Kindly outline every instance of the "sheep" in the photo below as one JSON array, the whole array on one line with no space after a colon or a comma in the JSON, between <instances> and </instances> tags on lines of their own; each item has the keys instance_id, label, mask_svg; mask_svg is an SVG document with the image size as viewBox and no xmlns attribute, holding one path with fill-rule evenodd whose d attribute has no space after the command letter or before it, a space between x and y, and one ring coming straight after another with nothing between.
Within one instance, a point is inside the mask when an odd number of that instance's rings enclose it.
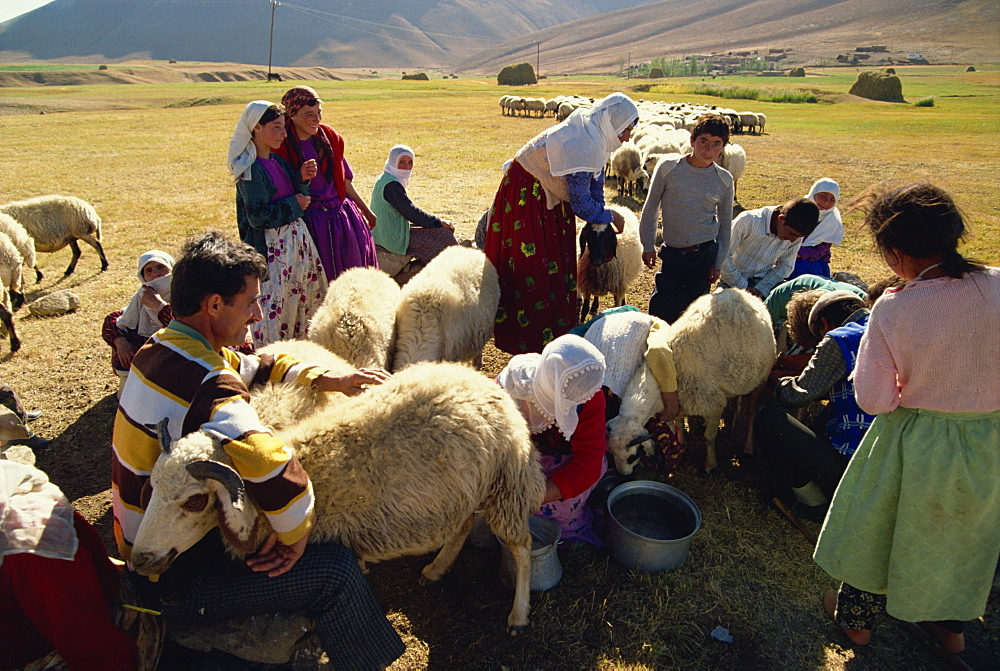
<instances>
[{"instance_id":1,"label":"sheep","mask_svg":"<svg viewBox=\"0 0 1000 671\"><path fill-rule=\"evenodd\" d=\"M77 240L82 240L92 246L100 255L102 272L110 267L101 244L101 220L92 205L81 199L69 196L49 195L8 203L0 207L0 212L9 215L24 227L33 239L36 252L55 252L69 244L73 257L63 276L72 274L81 255ZM43 275L37 273L39 281Z\"/></svg>"},{"instance_id":2,"label":"sheep","mask_svg":"<svg viewBox=\"0 0 1000 671\"><path fill-rule=\"evenodd\" d=\"M20 308L24 303L24 296L22 292L22 274L23 258L11 238L4 233L0 231L0 280L5 288L4 295L0 300L14 311Z\"/></svg>"},{"instance_id":3,"label":"sheep","mask_svg":"<svg viewBox=\"0 0 1000 671\"><path fill-rule=\"evenodd\" d=\"M498 275L493 265L480 250L458 246L447 248L430 261L422 271L403 287L396 313L396 345L391 370L398 371L419 361L479 361L484 346L492 334L500 293Z\"/></svg>"},{"instance_id":4,"label":"sheep","mask_svg":"<svg viewBox=\"0 0 1000 671\"><path fill-rule=\"evenodd\" d=\"M746 167L746 153L742 146L738 144L727 144L722 152L715 162L732 174L734 185L734 201L736 196L736 189L738 180L744 172Z\"/></svg>"},{"instance_id":5,"label":"sheep","mask_svg":"<svg viewBox=\"0 0 1000 671\"><path fill-rule=\"evenodd\" d=\"M508 106L510 110L511 115L514 115L515 112L524 112L526 108L525 105L525 99L512 97L508 102Z\"/></svg>"},{"instance_id":6,"label":"sheep","mask_svg":"<svg viewBox=\"0 0 1000 671\"><path fill-rule=\"evenodd\" d=\"M16 331L13 315L9 303L8 292L2 280L0 280L0 337L9 336L10 348L11 355L21 348L21 341Z\"/></svg>"},{"instance_id":7,"label":"sheep","mask_svg":"<svg viewBox=\"0 0 1000 671\"><path fill-rule=\"evenodd\" d=\"M546 101L545 106L545 113L550 113L554 118L557 112L560 102L557 98L553 98Z\"/></svg>"},{"instance_id":8,"label":"sheep","mask_svg":"<svg viewBox=\"0 0 1000 671\"><path fill-rule=\"evenodd\" d=\"M396 310L401 298L400 288L393 279L380 270L371 268L353 268L338 276L329 288L323 302L309 322L308 338L358 367L390 369L395 337Z\"/></svg>"},{"instance_id":9,"label":"sheep","mask_svg":"<svg viewBox=\"0 0 1000 671\"><path fill-rule=\"evenodd\" d=\"M546 99L542 98L524 98L526 113L530 116L532 112L536 113L540 117L544 116L546 109Z\"/></svg>"},{"instance_id":10,"label":"sheep","mask_svg":"<svg viewBox=\"0 0 1000 671\"><path fill-rule=\"evenodd\" d=\"M680 416L702 416L705 421L706 458L705 470L710 471L717 466L714 443L728 399L750 393L766 379L775 359L775 342L768 312L761 301L741 289L725 289L697 298L667 331L677 375ZM608 446L614 457L618 471L626 475L631 473L643 436L648 437L643 427L649 418L663 410L659 387L647 365L642 361L623 392L620 414L608 422ZM615 351L602 351L606 358L615 357ZM614 319L617 315L607 315L604 319Z\"/></svg>"},{"instance_id":11,"label":"sheep","mask_svg":"<svg viewBox=\"0 0 1000 671\"><path fill-rule=\"evenodd\" d=\"M758 121L756 113L752 112L739 112L738 115L740 119L740 125L747 133L753 133L757 125Z\"/></svg>"},{"instance_id":12,"label":"sheep","mask_svg":"<svg viewBox=\"0 0 1000 671\"><path fill-rule=\"evenodd\" d=\"M409 368L384 383L277 434L310 474L315 494L316 522L309 541L336 541L353 550L363 562L388 560L406 555L418 555L440 549L436 558L422 570L421 583L438 581L454 561L479 509L492 529L512 551L516 568L514 605L507 619L509 633L516 634L528 625L531 538L527 520L542 502L546 484L525 421L511 398L490 379L460 364L425 363ZM199 430L171 444L164 420L160 425L161 453L151 471L152 496L132 546L131 566L142 576L166 571L175 556L193 546L210 528L221 526L233 556L255 551L271 529L246 494L244 485L217 439ZM207 496L210 502L196 513L183 506L192 496Z\"/></svg>"},{"instance_id":13,"label":"sheep","mask_svg":"<svg viewBox=\"0 0 1000 671\"><path fill-rule=\"evenodd\" d=\"M610 159L612 170L617 179L619 196L626 192L630 196L635 194L649 178L648 173L643 169L640 152L636 145L630 141L626 141L613 153Z\"/></svg>"},{"instance_id":14,"label":"sheep","mask_svg":"<svg viewBox=\"0 0 1000 671\"><path fill-rule=\"evenodd\" d=\"M346 397L340 394L323 392L310 387L292 383L268 383L262 386L256 384L252 390L250 403L263 424L275 431L280 431L327 408ZM317 343L305 340L288 340L273 343L257 351L258 355L264 357L281 353L290 354L302 362L317 365L337 375L346 375L355 371L356 367ZM248 387L252 382L256 370L240 372Z\"/></svg>"},{"instance_id":15,"label":"sheep","mask_svg":"<svg viewBox=\"0 0 1000 671\"><path fill-rule=\"evenodd\" d=\"M17 248L23 259L23 268L35 270L36 281L40 281L42 277L42 273L37 269L34 241L23 226L7 214L0 213L0 232L5 233L11 240Z\"/></svg>"},{"instance_id":16,"label":"sheep","mask_svg":"<svg viewBox=\"0 0 1000 671\"><path fill-rule=\"evenodd\" d=\"M763 133L764 129L767 119L766 114L762 113L756 113L757 119L757 123L758 133Z\"/></svg>"},{"instance_id":17,"label":"sheep","mask_svg":"<svg viewBox=\"0 0 1000 671\"><path fill-rule=\"evenodd\" d=\"M608 207L620 213L625 221L623 232L617 236L617 248L615 258L598 266L591 264L589 250L582 248L577 263L577 287L582 299L580 321L584 323L590 314L597 314L600 295L613 294L615 306L624 305L626 290L642 271L642 247L639 238L638 219L633 211L621 206L612 205ZM589 303L593 295L593 305Z\"/></svg>"}]
</instances>

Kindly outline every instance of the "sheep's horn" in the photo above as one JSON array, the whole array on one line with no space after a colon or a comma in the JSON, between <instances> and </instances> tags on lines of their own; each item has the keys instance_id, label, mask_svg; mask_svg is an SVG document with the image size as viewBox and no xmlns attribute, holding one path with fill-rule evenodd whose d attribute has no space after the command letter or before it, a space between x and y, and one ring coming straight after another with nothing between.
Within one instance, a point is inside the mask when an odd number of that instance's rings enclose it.
<instances>
[{"instance_id":1,"label":"sheep's horn","mask_svg":"<svg viewBox=\"0 0 1000 671\"><path fill-rule=\"evenodd\" d=\"M150 424L145 424L144 426L149 429L156 431L162 452L169 455L171 444L171 440L168 427L169 423L169 418L165 417L156 425Z\"/></svg>"},{"instance_id":2,"label":"sheep's horn","mask_svg":"<svg viewBox=\"0 0 1000 671\"><path fill-rule=\"evenodd\" d=\"M186 468L190 475L200 480L211 479L221 483L229 494L233 506L239 510L243 510L243 502L245 490L243 480L235 470L227 465L216 461L206 460L201 460L187 464Z\"/></svg>"}]
</instances>

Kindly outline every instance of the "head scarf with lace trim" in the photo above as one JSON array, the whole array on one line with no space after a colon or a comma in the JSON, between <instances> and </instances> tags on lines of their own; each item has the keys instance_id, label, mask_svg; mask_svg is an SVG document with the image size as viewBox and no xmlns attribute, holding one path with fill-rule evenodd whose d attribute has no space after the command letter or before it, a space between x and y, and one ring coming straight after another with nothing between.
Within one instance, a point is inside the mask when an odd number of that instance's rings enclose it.
<instances>
[{"instance_id":1,"label":"head scarf with lace trim","mask_svg":"<svg viewBox=\"0 0 1000 671\"><path fill-rule=\"evenodd\" d=\"M841 214L837 205L841 196L839 184L833 179L824 177L817 180L812 186L809 192L805 197L813 200L818 193L828 192L834 197L835 203L829 210L820 210L819 221L813 232L803 240L802 246L807 247L815 246L825 242L838 245L843 241L844 231Z\"/></svg>"},{"instance_id":2,"label":"head scarf with lace trim","mask_svg":"<svg viewBox=\"0 0 1000 671\"><path fill-rule=\"evenodd\" d=\"M637 122L639 115L637 107L629 97L621 93L614 93L596 102L591 109L580 108L546 133L545 145L551 174L556 177L579 172L598 173L603 169L609 157L622 143L618 137L627 128Z\"/></svg>"},{"instance_id":3,"label":"head scarf with lace trim","mask_svg":"<svg viewBox=\"0 0 1000 671\"><path fill-rule=\"evenodd\" d=\"M250 169L257 157L256 148L253 142L253 130L268 109L274 104L265 100L256 100L249 103L245 108L233 131L231 138L227 155L227 165L236 182L251 179Z\"/></svg>"},{"instance_id":4,"label":"head scarf with lace trim","mask_svg":"<svg viewBox=\"0 0 1000 671\"><path fill-rule=\"evenodd\" d=\"M290 88L283 96L281 102L286 111L286 124L287 136L286 141L296 158L295 165L301 165L304 159L301 142L296 133L293 116L304 107L322 103L317 92L311 87L302 85ZM328 182L333 180L334 172L333 162L335 152L329 139L321 129L313 136L317 157L317 163L325 178Z\"/></svg>"},{"instance_id":5,"label":"head scarf with lace trim","mask_svg":"<svg viewBox=\"0 0 1000 671\"><path fill-rule=\"evenodd\" d=\"M598 349L578 335L564 335L550 342L541 352L514 356L498 378L500 383L515 400L519 401L531 432L535 434L555 425L567 440L571 438L579 422L577 406L589 400L602 386L605 368L605 359Z\"/></svg>"}]
</instances>

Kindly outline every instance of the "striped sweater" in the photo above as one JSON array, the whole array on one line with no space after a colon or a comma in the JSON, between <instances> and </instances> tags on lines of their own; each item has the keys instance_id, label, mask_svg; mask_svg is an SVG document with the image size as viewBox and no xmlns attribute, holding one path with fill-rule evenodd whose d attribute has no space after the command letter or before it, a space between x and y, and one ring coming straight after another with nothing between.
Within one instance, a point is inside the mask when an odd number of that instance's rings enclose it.
<instances>
[{"instance_id":1,"label":"striped sweater","mask_svg":"<svg viewBox=\"0 0 1000 671\"><path fill-rule=\"evenodd\" d=\"M247 492L268 518L283 544L292 544L309 532L313 522L314 493L307 474L289 450L262 425L249 403L249 385L281 380L308 385L326 370L304 364L287 355L246 356L224 349L218 353L198 331L175 320L153 336L134 358L114 422L112 466L112 488L115 535L122 558L128 560L150 494L149 475L161 451L154 426L165 417L169 419L169 435L176 438L200 429L219 439L246 484Z\"/></svg>"}]
</instances>

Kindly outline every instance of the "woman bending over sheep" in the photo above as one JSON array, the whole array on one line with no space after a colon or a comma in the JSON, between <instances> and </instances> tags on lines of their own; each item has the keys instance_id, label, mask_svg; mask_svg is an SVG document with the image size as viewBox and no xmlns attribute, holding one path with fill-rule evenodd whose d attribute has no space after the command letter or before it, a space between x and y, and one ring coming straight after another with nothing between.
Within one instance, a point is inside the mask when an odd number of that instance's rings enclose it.
<instances>
[{"instance_id":1,"label":"woman bending over sheep","mask_svg":"<svg viewBox=\"0 0 1000 671\"><path fill-rule=\"evenodd\" d=\"M546 477L546 492L539 515L553 519L560 525L563 540L580 540L599 546L604 545L591 528L593 518L591 510L585 505L591 491L606 470L605 399L602 387L605 369L605 358L594 346L578 336L566 335L552 341L541 352L514 356L497 379L516 402L528 423L534 443L541 453L541 468Z\"/></svg>"},{"instance_id":2,"label":"woman bending over sheep","mask_svg":"<svg viewBox=\"0 0 1000 671\"><path fill-rule=\"evenodd\" d=\"M344 271L354 267L378 267L375 244L370 233L376 227L376 216L356 191L352 182L354 175L344 155L345 143L343 137L328 125L322 123L322 103L315 90L307 86L298 86L287 90L281 102L286 111L286 137L276 152L296 169L310 163L314 166L307 192L313 198L305 211L305 221L319 254L328 281L332 281Z\"/></svg>"},{"instance_id":3,"label":"woman bending over sheep","mask_svg":"<svg viewBox=\"0 0 1000 671\"><path fill-rule=\"evenodd\" d=\"M371 198L371 208L380 224L371 232L375 243L384 249L395 254L415 257L425 264L447 247L458 244L454 234L454 226L448 221L427 213L413 204L406 191L414 163L414 151L405 145L395 145L390 151L382 174L374 185Z\"/></svg>"},{"instance_id":4,"label":"woman bending over sheep","mask_svg":"<svg viewBox=\"0 0 1000 671\"><path fill-rule=\"evenodd\" d=\"M512 354L535 351L576 325L576 216L587 221L591 263L597 264L614 257L615 234L609 223L620 231L623 225L622 217L604 207L604 167L611 153L627 140L639 116L635 103L622 93L614 93L588 109L578 109L564 121L542 132L518 151L503 178L491 208L484 250L499 273L501 295L494 333L497 348Z\"/></svg>"},{"instance_id":5,"label":"woman bending over sheep","mask_svg":"<svg viewBox=\"0 0 1000 671\"><path fill-rule=\"evenodd\" d=\"M237 222L241 239L252 246L267 259L268 279L261 283L261 302L263 309L263 320L252 325L252 334L255 348L280 340L305 337L309 320L324 299L327 283L320 257L302 218L305 210L310 204L309 183L317 174L316 160L307 160L295 173L288 163L274 152L281 146L286 134L283 108L267 101L254 101L248 104L236 126L229 147L228 166L236 181Z\"/></svg>"}]
</instances>

